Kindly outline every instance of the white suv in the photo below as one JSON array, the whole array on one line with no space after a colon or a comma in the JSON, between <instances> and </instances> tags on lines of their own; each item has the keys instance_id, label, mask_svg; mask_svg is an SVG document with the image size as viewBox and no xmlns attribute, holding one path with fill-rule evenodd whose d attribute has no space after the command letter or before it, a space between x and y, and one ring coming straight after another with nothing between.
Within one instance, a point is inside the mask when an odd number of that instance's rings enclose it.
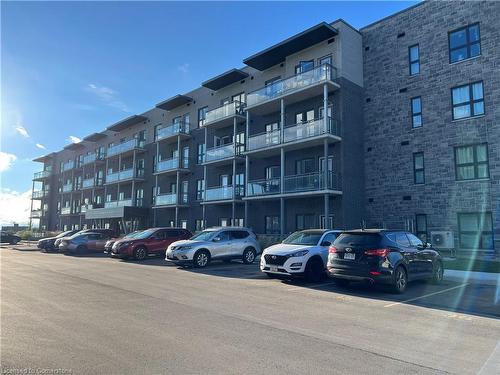
<instances>
[{"instance_id":1,"label":"white suv","mask_svg":"<svg viewBox=\"0 0 500 375\"><path fill-rule=\"evenodd\" d=\"M260 263L260 269L270 277L280 276L285 277L292 277L301 276L305 277L307 281L317 282L326 276L326 265L328 257L328 248L342 231L338 230L310 229L296 232L287 237L282 243L266 248L263 252Z\"/></svg>"},{"instance_id":2,"label":"white suv","mask_svg":"<svg viewBox=\"0 0 500 375\"><path fill-rule=\"evenodd\" d=\"M241 259L245 264L249 264L253 263L256 257L262 251L255 235L250 229L238 227L223 227L221 228L214 228L205 230L197 234L188 240L177 241L168 246L166 253L166 260L177 264L191 264L197 267L205 267L212 260L218 259L228 261L232 259Z\"/></svg>"}]
</instances>

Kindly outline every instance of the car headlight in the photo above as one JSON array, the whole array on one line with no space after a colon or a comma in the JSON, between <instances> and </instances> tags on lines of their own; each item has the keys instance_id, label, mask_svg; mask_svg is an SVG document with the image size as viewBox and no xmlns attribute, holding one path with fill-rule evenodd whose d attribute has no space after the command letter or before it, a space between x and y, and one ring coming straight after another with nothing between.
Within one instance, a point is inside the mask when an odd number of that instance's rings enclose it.
<instances>
[{"instance_id":1,"label":"car headlight","mask_svg":"<svg viewBox=\"0 0 500 375\"><path fill-rule=\"evenodd\" d=\"M308 255L309 250L302 250L292 253L288 254L288 257L302 257L306 255L307 253Z\"/></svg>"},{"instance_id":2,"label":"car headlight","mask_svg":"<svg viewBox=\"0 0 500 375\"><path fill-rule=\"evenodd\" d=\"M192 246L179 246L176 250L184 251L185 250L190 250L194 247Z\"/></svg>"},{"instance_id":3,"label":"car headlight","mask_svg":"<svg viewBox=\"0 0 500 375\"><path fill-rule=\"evenodd\" d=\"M127 246L132 242L121 242L118 246L119 248Z\"/></svg>"}]
</instances>

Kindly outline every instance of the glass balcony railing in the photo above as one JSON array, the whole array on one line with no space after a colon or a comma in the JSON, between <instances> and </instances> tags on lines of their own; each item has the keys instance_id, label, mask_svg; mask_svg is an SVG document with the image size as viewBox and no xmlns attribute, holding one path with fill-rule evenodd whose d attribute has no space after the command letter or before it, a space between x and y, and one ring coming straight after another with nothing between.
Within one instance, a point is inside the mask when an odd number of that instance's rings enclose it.
<instances>
[{"instance_id":1,"label":"glass balcony railing","mask_svg":"<svg viewBox=\"0 0 500 375\"><path fill-rule=\"evenodd\" d=\"M262 196L267 195L278 194L282 191L280 190L281 182L280 177L276 178L262 180L250 181L247 186L246 196Z\"/></svg>"},{"instance_id":2,"label":"glass balcony railing","mask_svg":"<svg viewBox=\"0 0 500 375\"><path fill-rule=\"evenodd\" d=\"M31 217L34 218L39 218L43 216L43 211L40 209L36 209L31 211Z\"/></svg>"},{"instance_id":3,"label":"glass balcony railing","mask_svg":"<svg viewBox=\"0 0 500 375\"><path fill-rule=\"evenodd\" d=\"M221 160L234 157L235 155L235 148L234 143L230 143L232 144L229 144L212 148L206 150L205 157L205 162L207 162Z\"/></svg>"},{"instance_id":4,"label":"glass balcony railing","mask_svg":"<svg viewBox=\"0 0 500 375\"><path fill-rule=\"evenodd\" d=\"M61 210L61 215L67 215L71 214L71 207L62 207Z\"/></svg>"},{"instance_id":5,"label":"glass balcony railing","mask_svg":"<svg viewBox=\"0 0 500 375\"><path fill-rule=\"evenodd\" d=\"M209 201L228 200L233 199L233 186L223 186L219 187L211 188L206 189L204 196L205 196L204 200ZM244 187L240 185L236 185L235 197L238 198L244 195Z\"/></svg>"},{"instance_id":6,"label":"glass balcony railing","mask_svg":"<svg viewBox=\"0 0 500 375\"><path fill-rule=\"evenodd\" d=\"M180 123L176 123L159 127L157 129L156 135L155 139L156 141L174 136L181 134L189 134L189 131L190 127L189 123L179 122Z\"/></svg>"},{"instance_id":7,"label":"glass balcony railing","mask_svg":"<svg viewBox=\"0 0 500 375\"><path fill-rule=\"evenodd\" d=\"M262 88L247 94L247 106L253 106L291 93L316 84L322 82L336 80L336 69L330 65L325 64L311 70L295 75L291 77L274 82Z\"/></svg>"},{"instance_id":8,"label":"glass balcony railing","mask_svg":"<svg viewBox=\"0 0 500 375\"><path fill-rule=\"evenodd\" d=\"M91 204L82 204L80 208L80 212L83 213L87 212L89 210L93 209L93 205Z\"/></svg>"},{"instance_id":9,"label":"glass balcony railing","mask_svg":"<svg viewBox=\"0 0 500 375\"><path fill-rule=\"evenodd\" d=\"M108 173L106 177L106 181L107 183L111 183L130 179L135 178L142 178L144 175L144 170L142 169L137 169L135 175L134 174L134 170L135 169L132 168L124 170L118 172L110 173Z\"/></svg>"},{"instance_id":10,"label":"glass balcony railing","mask_svg":"<svg viewBox=\"0 0 500 375\"><path fill-rule=\"evenodd\" d=\"M105 202L104 207L106 208L121 207L128 206L132 206L132 199L125 199L123 200L111 201Z\"/></svg>"},{"instance_id":11,"label":"glass balcony railing","mask_svg":"<svg viewBox=\"0 0 500 375\"><path fill-rule=\"evenodd\" d=\"M75 165L75 164L74 160L72 160L67 162L62 165L62 169L61 171L63 172L74 169Z\"/></svg>"},{"instance_id":12,"label":"glass balcony railing","mask_svg":"<svg viewBox=\"0 0 500 375\"><path fill-rule=\"evenodd\" d=\"M32 198L35 199L39 199L44 197L48 195L49 191L47 190L37 190L32 192Z\"/></svg>"},{"instance_id":13,"label":"glass balcony railing","mask_svg":"<svg viewBox=\"0 0 500 375\"><path fill-rule=\"evenodd\" d=\"M67 192L71 192L73 189L73 184L69 183L71 184L66 184L62 186L62 192L67 193Z\"/></svg>"},{"instance_id":14,"label":"glass balcony railing","mask_svg":"<svg viewBox=\"0 0 500 375\"><path fill-rule=\"evenodd\" d=\"M82 183L82 187L85 189L91 188L95 186L95 182L94 178L90 178L88 179L84 179Z\"/></svg>"},{"instance_id":15,"label":"glass balcony railing","mask_svg":"<svg viewBox=\"0 0 500 375\"><path fill-rule=\"evenodd\" d=\"M321 171L316 173L305 174L299 175L285 176L284 181L284 193L291 193L309 191L324 190L328 189L335 190L340 190L341 188L339 177L334 173L330 171L327 175L327 181L325 181L325 175Z\"/></svg>"},{"instance_id":16,"label":"glass balcony railing","mask_svg":"<svg viewBox=\"0 0 500 375\"><path fill-rule=\"evenodd\" d=\"M214 109L207 112L206 114L204 126L232 116L239 115L243 115L244 113L245 104L239 101L233 101L233 102L226 104Z\"/></svg>"},{"instance_id":17,"label":"glass balcony railing","mask_svg":"<svg viewBox=\"0 0 500 375\"><path fill-rule=\"evenodd\" d=\"M95 153L90 154L86 155L85 155L82 160L81 166L86 165L95 162L95 161L104 160L104 156L103 155L99 155Z\"/></svg>"},{"instance_id":18,"label":"glass balcony railing","mask_svg":"<svg viewBox=\"0 0 500 375\"><path fill-rule=\"evenodd\" d=\"M173 170L179 168L179 159L177 158L172 158L168 159L162 160L157 163L156 164L155 168L155 172L163 172Z\"/></svg>"},{"instance_id":19,"label":"glass balcony railing","mask_svg":"<svg viewBox=\"0 0 500 375\"><path fill-rule=\"evenodd\" d=\"M324 118L318 119L303 123L290 126L284 128L283 139L284 137L284 143L291 142L321 135L325 134L340 135L339 122L330 118L327 119L327 123L325 126Z\"/></svg>"},{"instance_id":20,"label":"glass balcony railing","mask_svg":"<svg viewBox=\"0 0 500 375\"><path fill-rule=\"evenodd\" d=\"M175 193L168 193L170 194L165 194L157 195L155 198L155 205L175 205L177 202L177 194Z\"/></svg>"},{"instance_id":21,"label":"glass balcony railing","mask_svg":"<svg viewBox=\"0 0 500 375\"><path fill-rule=\"evenodd\" d=\"M263 133L255 135L249 137L248 142L248 150L250 151L273 146L281 143L281 134L280 130L275 130L275 131Z\"/></svg>"},{"instance_id":22,"label":"glass balcony railing","mask_svg":"<svg viewBox=\"0 0 500 375\"><path fill-rule=\"evenodd\" d=\"M51 171L49 170L45 170L43 171L42 171L34 173L34 179L40 179L47 178L51 175Z\"/></svg>"},{"instance_id":23,"label":"glass balcony railing","mask_svg":"<svg viewBox=\"0 0 500 375\"><path fill-rule=\"evenodd\" d=\"M131 140L112 146L108 148L107 155L108 157L116 155L132 150L136 148L143 148L145 144L145 140L132 139Z\"/></svg>"}]
</instances>

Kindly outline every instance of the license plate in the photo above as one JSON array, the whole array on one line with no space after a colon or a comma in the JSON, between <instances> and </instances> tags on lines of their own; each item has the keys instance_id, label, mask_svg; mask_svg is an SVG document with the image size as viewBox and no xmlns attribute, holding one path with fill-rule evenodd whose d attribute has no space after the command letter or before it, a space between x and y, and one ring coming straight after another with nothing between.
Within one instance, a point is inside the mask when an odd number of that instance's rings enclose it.
<instances>
[{"instance_id":1,"label":"license plate","mask_svg":"<svg viewBox=\"0 0 500 375\"><path fill-rule=\"evenodd\" d=\"M270 266L270 271L275 272L277 272L278 271L278 267L276 266Z\"/></svg>"},{"instance_id":2,"label":"license plate","mask_svg":"<svg viewBox=\"0 0 500 375\"><path fill-rule=\"evenodd\" d=\"M344 259L350 260L354 260L355 258L355 253L344 253Z\"/></svg>"}]
</instances>

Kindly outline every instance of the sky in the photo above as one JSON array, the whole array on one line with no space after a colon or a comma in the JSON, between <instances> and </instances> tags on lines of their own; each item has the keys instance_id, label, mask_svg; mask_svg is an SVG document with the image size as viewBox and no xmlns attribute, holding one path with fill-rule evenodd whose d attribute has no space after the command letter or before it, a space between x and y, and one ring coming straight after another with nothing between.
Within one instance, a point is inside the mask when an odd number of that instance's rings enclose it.
<instances>
[{"instance_id":1,"label":"sky","mask_svg":"<svg viewBox=\"0 0 500 375\"><path fill-rule=\"evenodd\" d=\"M198 87L203 81L234 67L242 67L244 58L323 21L332 22L340 17L358 29L412 5L417 1L380 2L91 2L11 2L1 1L1 128L0 151L0 223L28 222L31 181L34 172L41 170L42 166L31 159L57 150L130 115L144 112L162 100Z\"/></svg>"}]
</instances>

